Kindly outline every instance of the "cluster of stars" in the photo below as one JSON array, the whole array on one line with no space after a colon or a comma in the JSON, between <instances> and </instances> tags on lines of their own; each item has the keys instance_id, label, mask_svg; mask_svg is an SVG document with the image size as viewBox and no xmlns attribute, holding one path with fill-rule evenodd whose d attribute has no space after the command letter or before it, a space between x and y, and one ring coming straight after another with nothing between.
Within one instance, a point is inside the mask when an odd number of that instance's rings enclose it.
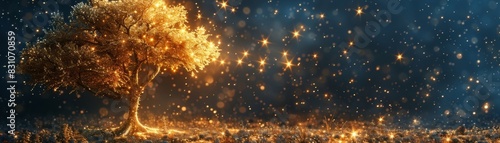
<instances>
[{"instance_id":1,"label":"cluster of stars","mask_svg":"<svg viewBox=\"0 0 500 143\"><path fill-rule=\"evenodd\" d=\"M357 55L353 57L350 50L358 47L355 38L360 33L353 28L357 26L364 28L364 24L369 23L372 17L379 18L379 15L361 16L367 13L380 12L384 8L370 2L369 3L341 9L335 9L331 12L319 10L315 6L307 7L308 3L299 3L293 8L288 7L284 9L274 8L269 8L267 13L259 7L255 8L242 7L246 9L251 9L251 12L244 12L245 16L252 12L250 19L255 18L270 19L277 16L285 17L278 23L284 25L289 21L293 21L304 15L307 21L294 23L290 22L292 26L282 28L270 27L266 25L273 25L266 21L259 26L266 26L252 30L260 30L259 35L269 35L266 37L246 40L257 41L259 47L251 47L249 51L245 51L245 58L248 52L252 52L252 59L257 58L256 63L259 72L263 73L265 69L271 73L275 67L280 66L286 71L291 71L286 74L280 73L280 79L294 81L286 83L296 83L302 84L306 81L315 86L304 88L302 94L316 93L315 87L321 91L331 91L330 87L321 87L311 79L331 81L338 85L349 84L337 94L344 95L350 95L349 99L362 100L365 96L367 104L381 108L385 108L389 111L400 108L402 104L416 104L415 112L429 104L437 105L438 101L434 98L442 98L446 96L433 96L432 95L442 95L434 84L449 81L451 77L456 77L453 73L438 67L445 65L455 65L455 63L443 61L443 64L436 62L423 62L424 58L438 59L441 49L433 46L422 45L426 42L415 40L420 30L424 29L424 24L433 25L415 20L411 25L417 30L409 31L405 29L390 31L394 27L400 27L400 25L394 25L381 30L381 40L377 37L370 37L373 42L369 43L369 47L356 52ZM367 88L384 95L405 94L405 97L401 98L403 103L389 104L391 97L379 96L371 97L365 94ZM458 60L467 59L467 55L462 51L452 54ZM381 22L394 22L394 18L402 15L392 15L386 20L377 20ZM345 49L338 48L340 43L346 40L349 48ZM345 25L346 21L361 21L356 26ZM220 8L225 9L230 6L224 1L219 3ZM240 57L235 60L238 65L246 62ZM381 45L379 41L393 42L389 46ZM481 65L483 59L474 60L475 66ZM307 73L311 70L315 72L322 71L319 75L330 75L328 76L319 76L315 73ZM407 91L417 89L413 93L417 97L413 97ZM306 74L305 77L296 77L296 73ZM373 60L387 59L387 63ZM293 98L302 99L294 95L299 93L292 92ZM364 83L371 83L380 85L368 86ZM425 49L430 49L437 53L430 53ZM232 14L238 15L238 11L231 11ZM306 101L295 101L294 103L305 103ZM423 84L415 81L416 80L424 80ZM340 20L342 15L348 17ZM336 96L320 96L332 98ZM337 78L345 78L348 80L341 80ZM382 116L379 121L385 121ZM280 57L275 54L281 52ZM379 82L386 82L390 84L384 84ZM469 13L466 18L471 18ZM444 15L438 19L444 19ZM344 32L348 34L337 34ZM326 56L319 57L318 54ZM291 94L285 91L281 92ZM485 105L483 109L489 106ZM303 104L295 104L299 106Z\"/></svg>"},{"instance_id":2,"label":"cluster of stars","mask_svg":"<svg viewBox=\"0 0 500 143\"><path fill-rule=\"evenodd\" d=\"M443 116L449 116L464 112L478 116L484 113L494 113L497 101L479 100L477 112L453 108L457 106L463 107L463 100L476 92L483 83L477 76L498 71L500 51L497 44L500 31L500 24L498 18L498 4L493 1L483 7L463 11L461 5L444 2L399 2L406 8L399 14L391 13L386 3L367 1L356 3L336 1L306 1L294 2L270 0L261 3L219 0L189 3L188 12L195 21L189 24L211 27L206 30L215 33L211 38L215 39L222 49L220 59L213 59L214 64L195 74L187 74L179 69L172 69L175 77L162 78L163 84L173 85L160 94L180 95L185 105L174 104L183 115L196 108L186 104L191 101L209 106L205 111L218 115L229 115L233 109L264 116L267 107L283 108L296 113L316 113L332 118L340 116L353 116L360 117L370 111L374 121L385 122L391 118L388 114L405 117L426 112L430 112ZM370 42L363 48L359 48L359 32L356 27L362 30ZM146 35L144 41L155 42L160 40ZM381 34L375 36L367 34L366 29L373 30ZM217 100L221 108L207 100ZM353 131L350 136L357 136L359 132ZM411 124L420 120L408 119ZM347 48L343 49L340 43L345 43ZM382 12L389 12L391 16L383 15ZM165 47L166 51L174 47ZM36 28L36 33L43 30ZM372 21L380 24L372 25ZM181 5L187 2L181 0ZM191 79L185 77L200 77Z\"/></svg>"}]
</instances>

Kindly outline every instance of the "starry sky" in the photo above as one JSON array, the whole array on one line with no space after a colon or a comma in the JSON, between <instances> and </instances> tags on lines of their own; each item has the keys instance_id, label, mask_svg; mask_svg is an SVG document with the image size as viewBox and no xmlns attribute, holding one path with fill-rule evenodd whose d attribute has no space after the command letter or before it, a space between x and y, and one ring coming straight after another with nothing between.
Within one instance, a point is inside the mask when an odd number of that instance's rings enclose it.
<instances>
[{"instance_id":1,"label":"starry sky","mask_svg":"<svg viewBox=\"0 0 500 143\"><path fill-rule=\"evenodd\" d=\"M480 123L485 120L496 122L500 112L495 106L500 104L500 48L498 44L500 35L500 2L493 0L346 0L309 0L305 1L261 0L205 0L197 1L167 0L168 4L185 6L188 11L189 26L205 26L212 34L211 40L220 43L221 57L197 74L181 70L162 74L146 90L141 103L141 112L147 112L176 119L192 119L200 117L223 119L303 120L308 119L334 119L370 121L383 118L396 122L406 123L423 120L444 123ZM103 117L120 116L125 111L116 108L126 103L92 96L88 94L77 95L62 93L43 92L39 89L20 84L22 88L18 101L21 116L43 116L93 114ZM47 5L55 3L59 11L68 16L72 5L81 1L63 0L40 1L23 0L14 2L3 0L1 15L2 43L6 43L6 31L11 30L26 38L17 46L24 49L25 41L33 42L43 35L42 29L47 28L48 24L43 22ZM6 49L2 48L1 56L5 58ZM32 23L33 28L26 28L27 23ZM26 80L20 75L19 81ZM2 96L2 103L7 100ZM23 29L34 29L23 32ZM37 24L32 21L42 21Z\"/></svg>"}]
</instances>

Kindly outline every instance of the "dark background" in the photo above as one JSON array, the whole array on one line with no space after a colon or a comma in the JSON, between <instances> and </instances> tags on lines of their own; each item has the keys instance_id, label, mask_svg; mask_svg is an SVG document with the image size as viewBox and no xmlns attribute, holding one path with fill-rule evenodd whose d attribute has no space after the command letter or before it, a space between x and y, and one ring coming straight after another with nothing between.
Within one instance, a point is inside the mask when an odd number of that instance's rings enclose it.
<instances>
[{"instance_id":1,"label":"dark background","mask_svg":"<svg viewBox=\"0 0 500 143\"><path fill-rule=\"evenodd\" d=\"M221 58L193 76L184 70L160 75L143 96L140 113L166 117L173 120L190 120L202 117L224 120L236 120L261 119L267 121L276 119L303 121L307 118L319 120L328 119L344 120L373 121L382 117L391 122L405 124L411 123L415 120L438 123L477 125L497 122L499 111L496 107L500 102L500 48L498 44L500 35L500 3L494 0L419 0L399 1L404 10L398 14L392 14L390 24L380 28L380 33L371 39L368 46L361 48L361 53L355 53L347 58L340 44L354 41L355 27L364 29L367 23L376 20L370 12L387 10L388 0L374 1L317 0L313 1L254 0L250 1L230 0L226 8L221 7L223 1L176 1L167 3L184 5L189 13L190 26L204 26L213 34L212 39L221 42ZM125 102L96 97L86 93L80 96L64 93L43 92L40 88L22 84L26 77L17 75L19 95L16 99L19 124L30 122L34 117L49 118L56 116L76 117L83 115L103 118L120 117L125 111ZM27 0L15 1L2 0L0 39L4 45L1 49L2 64L6 66L7 31L11 30L20 36L33 37L18 41L18 49L25 48L25 41L34 42L44 32L21 32L28 22L40 30L49 27L48 23L33 24L33 15L44 16L43 2ZM81 1L63 0L47 1L47 4L56 4L60 12L67 16L72 6ZM5 89L0 98L2 111L7 111L8 95ZM301 30L298 38L292 37L295 30ZM287 60L292 62L292 68L285 67ZM359 15L355 12L358 7L364 12ZM260 59L265 59L266 65L260 66ZM263 45L263 39L268 39L269 45ZM2 87L8 87L3 76ZM238 59L242 59L243 64L237 64ZM248 56L242 55L247 50ZM401 54L403 59L396 59ZM197 19L199 13L203 18ZM2 71L7 71L3 65ZM489 105L488 110L483 107Z\"/></svg>"}]
</instances>

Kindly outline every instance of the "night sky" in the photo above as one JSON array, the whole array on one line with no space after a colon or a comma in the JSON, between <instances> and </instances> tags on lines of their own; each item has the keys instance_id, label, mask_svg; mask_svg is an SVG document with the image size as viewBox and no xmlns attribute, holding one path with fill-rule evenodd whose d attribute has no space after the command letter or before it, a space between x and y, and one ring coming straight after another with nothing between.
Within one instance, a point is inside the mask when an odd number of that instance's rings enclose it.
<instances>
[{"instance_id":1,"label":"night sky","mask_svg":"<svg viewBox=\"0 0 500 143\"><path fill-rule=\"evenodd\" d=\"M258 119L269 120L286 118L290 120L321 119L372 121L382 117L405 124L422 120L446 123L482 123L486 120L495 122L500 113L496 105L500 105L500 48L498 44L500 35L500 2L496 0L347 0L310 0L306 1L262 0L240 0L218 1L212 0L194 1L166 0L169 4L186 6L190 26L205 26L213 34L210 39L220 43L221 55L219 59L198 73L193 73L182 70L167 72L159 76L143 95L140 114L147 113L181 120L202 117L221 119ZM33 88L19 83L21 93L17 99L20 117L38 117L93 115L105 118L122 115L124 102L97 97L87 93L80 95L64 93L43 92L38 86ZM2 43L6 43L7 31L11 30L21 36L34 38L22 38L31 42L44 35L41 29L49 27L48 23L34 23L33 14L43 22L44 10L43 2L27 0L15 1L3 0L1 34ZM45 4L56 3L60 12L68 15L72 5L81 1L53 0ZM1 110L6 108L6 96L1 96ZM25 40L19 40L18 49L25 48ZM7 48L2 48L3 66ZM19 75L18 82L28 79ZM35 28L26 28L27 23L31 23ZM8 86L2 81L2 87Z\"/></svg>"}]
</instances>

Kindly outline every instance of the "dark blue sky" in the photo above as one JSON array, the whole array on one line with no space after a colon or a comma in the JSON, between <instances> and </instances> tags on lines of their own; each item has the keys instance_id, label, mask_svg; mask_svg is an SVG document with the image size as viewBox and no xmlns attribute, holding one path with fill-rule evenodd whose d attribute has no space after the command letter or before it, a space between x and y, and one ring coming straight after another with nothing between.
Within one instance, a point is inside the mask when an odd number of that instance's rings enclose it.
<instances>
[{"instance_id":1,"label":"dark blue sky","mask_svg":"<svg viewBox=\"0 0 500 143\"><path fill-rule=\"evenodd\" d=\"M233 118L251 118L272 119L277 113L299 118L339 118L353 120L372 120L378 118L432 120L439 122L452 122L457 121L474 122L497 117L499 112L495 105L500 105L500 48L498 44L500 35L500 3L493 0L464 0L354 1L329 0L301 1L264 0L247 1L239 0L219 1L210 0L196 1L168 1L172 4L180 3L188 9L190 26L205 26L221 43L221 58L195 76L183 71L161 75L143 98L142 111L178 119L198 117ZM37 89L30 91L31 87L24 86L18 101L22 107L21 115L44 116L46 112L71 116L71 112L100 115L105 117L121 115L121 110L113 111L114 102L84 94L81 98L66 94L44 93ZM4 0L2 5L7 4L1 11L2 24L0 28L3 32L1 39L5 44L6 32L10 30L29 38L22 30L27 21L32 22L31 15L43 16L48 14L35 14L45 9L35 1L12 2ZM65 0L57 2L58 10L69 16L70 6L78 2ZM32 23L39 29L48 28L46 23ZM4 57L6 48L0 54ZM22 42L18 47L24 47ZM103 115L105 109L108 113Z\"/></svg>"}]
</instances>

